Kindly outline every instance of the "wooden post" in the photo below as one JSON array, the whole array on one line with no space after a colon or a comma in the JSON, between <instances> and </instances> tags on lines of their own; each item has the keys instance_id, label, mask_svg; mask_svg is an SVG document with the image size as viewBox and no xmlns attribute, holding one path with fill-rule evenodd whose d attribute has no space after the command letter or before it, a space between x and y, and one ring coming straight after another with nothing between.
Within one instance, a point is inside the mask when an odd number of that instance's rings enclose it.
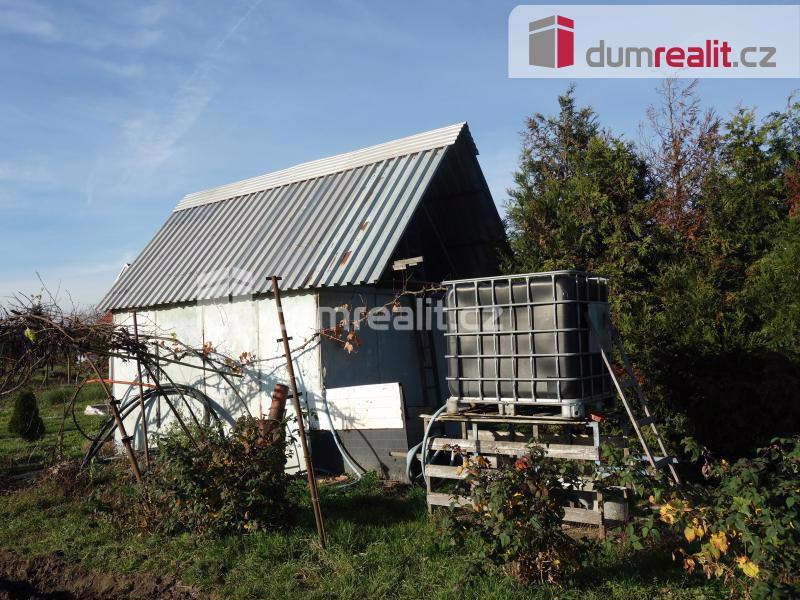
<instances>
[{"instance_id":1,"label":"wooden post","mask_svg":"<svg viewBox=\"0 0 800 600\"><path fill-rule=\"evenodd\" d=\"M143 388L141 363L137 351L136 359L140 396L140 406L143 440L146 463L149 469L151 465L148 444L148 431ZM139 341L137 313L134 309L133 314L134 336L138 347Z\"/></svg>"},{"instance_id":2,"label":"wooden post","mask_svg":"<svg viewBox=\"0 0 800 600\"><path fill-rule=\"evenodd\" d=\"M271 278L282 338L285 356L287 369L291 387L293 402L297 421L301 447L304 454L308 482L317 531L321 547L326 548L326 540L314 469L305 433L302 410L300 403L289 342L290 338L287 333L278 282L280 278L273 275Z\"/></svg>"}]
</instances>

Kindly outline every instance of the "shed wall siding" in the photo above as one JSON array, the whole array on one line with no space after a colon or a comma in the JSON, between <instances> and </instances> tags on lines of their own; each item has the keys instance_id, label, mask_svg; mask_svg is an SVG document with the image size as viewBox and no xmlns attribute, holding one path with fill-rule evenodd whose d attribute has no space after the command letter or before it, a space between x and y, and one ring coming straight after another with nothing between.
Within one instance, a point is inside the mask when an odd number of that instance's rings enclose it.
<instances>
[{"instance_id":1,"label":"shed wall siding","mask_svg":"<svg viewBox=\"0 0 800 600\"><path fill-rule=\"evenodd\" d=\"M277 382L288 382L274 299L269 298L238 300L230 302L213 302L139 312L137 318L140 330L158 331L162 335L169 336L174 333L176 338L196 348L210 341L218 352L238 358L244 351L254 355L258 362L245 371L244 377L233 379L247 408L219 375L201 369L165 364L165 371L174 382L190 385L201 390L216 403L221 417L230 424L249 410L254 417L269 410L271 392ZM293 295L286 294L283 300L284 313L292 347L299 345L317 329L317 294L302 293ZM308 401L313 411L319 401L322 391L319 342L315 341L302 351L295 354L295 372L301 397ZM136 362L113 358L112 375L116 381L132 381L136 379ZM167 431L173 423L166 406L162 403L160 428L158 424L155 405L148 411L148 427L150 434ZM137 448L142 448L142 435L138 410L126 418L126 430L134 437ZM290 470L298 468L302 461L299 444L295 444L294 455L286 465ZM122 312L114 314L115 323L132 326L132 313ZM116 398L123 398L130 386L115 383L114 392ZM287 415L293 416L291 401L287 405Z\"/></svg>"},{"instance_id":2,"label":"shed wall siding","mask_svg":"<svg viewBox=\"0 0 800 600\"><path fill-rule=\"evenodd\" d=\"M311 437L315 463L323 469L337 471L344 465L332 439L324 412L323 393L326 388L355 388L352 398L329 397L327 405L336 422L345 419L361 422L368 416L370 422L362 427L338 431L341 441L359 466L392 478L404 478L405 460L390 456L392 452L404 452L422 437L420 414L434 409L424 401L420 375L415 331L377 330L362 327L357 334L362 342L357 352L349 353L336 343L318 340L294 355L299 389L312 414L312 428L319 429ZM138 312L139 331L158 332L167 338L174 333L176 338L198 349L209 341L219 353L235 357L247 352L256 356L258 362L235 381L250 413L255 416L269 408L271 391L276 383L289 381L285 367L275 304L271 298L205 303ZM323 290L319 293L284 294L284 313L292 347L296 348L319 327L318 305L333 307L342 305L376 307L394 298L394 291L361 288L339 290ZM247 412L241 401L219 375L208 371L175 365L165 365L165 371L174 382L190 385L201 390L216 403L220 415L229 425ZM400 383L403 399L401 420L393 403L375 403L363 414L359 413L359 386ZM149 433L166 432L174 423L166 405L161 405L159 426L155 405L148 412ZM136 378L136 362L113 358L111 376L116 380L133 382ZM126 419L125 427L139 449L143 443L138 410ZM295 444L287 467L291 470L303 468L299 444ZM115 384L114 393L117 399L139 391L125 384ZM131 313L119 312L114 315L115 323L133 326ZM436 331L436 358L442 357L443 335ZM444 394L444 366L439 364L440 386ZM293 415L290 401L287 413ZM400 426L387 428L386 423ZM434 406L444 401L442 396Z\"/></svg>"},{"instance_id":3,"label":"shed wall siding","mask_svg":"<svg viewBox=\"0 0 800 600\"><path fill-rule=\"evenodd\" d=\"M367 470L374 470L386 477L405 479L405 459L391 456L391 452L404 452L422 439L421 413L434 411L424 400L420 373L419 356L415 332L392 329L382 331L361 327L357 333L361 343L357 352L351 354L331 343L322 343L321 356L325 388L335 388L375 384L398 383L403 387L405 429L362 429L339 432L343 445L359 465ZM328 289L320 291L320 305L330 307L343 306L371 308L385 304L396 296L396 291L359 287L348 289ZM435 331L434 336L439 373L440 388L443 395L446 391L443 359L444 337L442 331ZM432 406L438 407L446 398L441 396ZM430 397L436 396L431 388ZM385 414L387 420L392 414Z\"/></svg>"}]
</instances>

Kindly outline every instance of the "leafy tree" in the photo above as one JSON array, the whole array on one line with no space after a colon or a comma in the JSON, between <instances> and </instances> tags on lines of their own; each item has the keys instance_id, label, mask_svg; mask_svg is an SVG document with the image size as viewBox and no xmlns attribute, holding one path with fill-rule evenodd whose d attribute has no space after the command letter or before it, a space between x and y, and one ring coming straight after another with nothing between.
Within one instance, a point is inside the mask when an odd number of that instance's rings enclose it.
<instances>
[{"instance_id":1,"label":"leafy tree","mask_svg":"<svg viewBox=\"0 0 800 600\"><path fill-rule=\"evenodd\" d=\"M727 132L724 136L719 167L712 175L705 196L709 226L707 246L711 266L723 291L736 291L743 283L748 265L762 256L770 249L772 241L781 221L787 216L788 209L783 192L783 155L770 143L779 140L783 144L780 128L782 118L773 116L760 125L753 110L740 109L726 125Z\"/></svg>"},{"instance_id":2,"label":"leafy tree","mask_svg":"<svg viewBox=\"0 0 800 600\"><path fill-rule=\"evenodd\" d=\"M800 398L800 281L797 276L800 235L796 214L800 203L800 104L790 99L786 109L759 120L753 110L741 108L724 123L711 110L702 110L694 85L672 82L663 85L660 105L647 111L650 125L639 148L602 129L592 108L577 106L572 87L560 98L557 116L535 115L527 120L519 166L507 206L507 226L513 254L506 268L517 272L570 268L591 270L610 276L614 317L651 399L662 416L675 415L675 441L686 431L728 456L742 456L775 436L798 433Z\"/></svg>"},{"instance_id":3,"label":"leafy tree","mask_svg":"<svg viewBox=\"0 0 800 600\"><path fill-rule=\"evenodd\" d=\"M643 153L648 164L654 191L651 213L658 224L674 234L674 241L684 249L691 248L700 236L705 224L702 196L703 188L709 173L717 163L720 143L720 119L712 109L703 109L696 91L697 80L684 84L674 78L668 78L659 89L661 104L648 107L647 114L649 130L642 140Z\"/></svg>"},{"instance_id":4,"label":"leafy tree","mask_svg":"<svg viewBox=\"0 0 800 600\"><path fill-rule=\"evenodd\" d=\"M41 438L45 432L45 427L42 419L39 414L37 399L34 393L30 390L23 390L15 396L14 408L8 426L9 433L20 437L29 441L33 441Z\"/></svg>"},{"instance_id":5,"label":"leafy tree","mask_svg":"<svg viewBox=\"0 0 800 600\"><path fill-rule=\"evenodd\" d=\"M573 87L559 98L560 111L558 117L547 117L538 113L527 121L519 167L514 176L516 187L509 191L510 199L506 207L510 242L514 256L509 268L532 271L572 268L603 272L613 277L612 282L619 290L624 286L636 286L643 274L650 249L645 200L648 194L646 167L631 144L598 129L595 112L589 107L577 108Z\"/></svg>"},{"instance_id":6,"label":"leafy tree","mask_svg":"<svg viewBox=\"0 0 800 600\"><path fill-rule=\"evenodd\" d=\"M781 353L800 363L800 279L797 271L800 267L800 216L786 222L780 234L776 236L770 251L750 266L749 273L742 299L750 314L752 331L752 345L765 347L772 351Z\"/></svg>"}]
</instances>

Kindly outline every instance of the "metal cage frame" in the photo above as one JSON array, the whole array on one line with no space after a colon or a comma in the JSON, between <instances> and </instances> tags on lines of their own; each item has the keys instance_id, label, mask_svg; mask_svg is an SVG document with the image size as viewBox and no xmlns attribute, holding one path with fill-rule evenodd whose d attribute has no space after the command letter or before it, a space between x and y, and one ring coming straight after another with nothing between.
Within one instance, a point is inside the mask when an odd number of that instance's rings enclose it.
<instances>
[{"instance_id":1,"label":"metal cage frame","mask_svg":"<svg viewBox=\"0 0 800 600\"><path fill-rule=\"evenodd\" d=\"M508 407L510 414L514 413L513 406L544 405L561 408L563 416L576 417L583 416L586 405L597 405L613 395L613 388L602 362L599 345L591 330L587 314L590 304L600 305L599 310L608 310L608 278L578 269L546 272L445 281L447 304L446 359L448 367L447 383L452 397L465 404L495 404ZM552 327L537 328L537 307L552 307ZM552 334L552 352L537 352L535 336ZM477 319L477 330L460 330L465 312L470 310ZM464 353L462 347L463 338L476 336L476 354ZM535 298L531 286L549 284L548 299ZM459 294L472 287L474 301L460 306ZM565 282L574 286L574 298L559 297L559 290L563 291ZM464 361L476 361L477 377L464 372ZM525 298L516 298L514 283L525 283ZM527 358L530 377L520 374L519 361ZM539 373L548 358L554 366L554 373ZM527 309L527 324L518 322L518 309ZM501 352L501 336L510 341L510 352ZM519 336L527 336L528 352L519 348ZM565 394L565 387L577 385L580 391L576 394ZM500 317L505 309L509 309L510 319L505 323ZM491 351L486 353L485 340L488 336L492 338ZM577 365L577 373L564 368L570 362ZM492 327L486 327L485 313L492 317ZM520 393L521 384L530 386L530 393ZM575 311L574 318L565 318L572 305ZM566 346L577 346L577 352L566 352ZM493 369L486 369L487 361L493 361ZM510 375L507 367L510 361Z\"/></svg>"}]
</instances>

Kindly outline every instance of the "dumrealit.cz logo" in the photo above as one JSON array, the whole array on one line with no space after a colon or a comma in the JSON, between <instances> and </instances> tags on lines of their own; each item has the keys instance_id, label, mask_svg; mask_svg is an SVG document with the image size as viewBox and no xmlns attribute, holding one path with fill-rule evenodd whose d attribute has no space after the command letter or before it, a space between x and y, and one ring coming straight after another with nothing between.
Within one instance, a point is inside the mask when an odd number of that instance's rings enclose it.
<instances>
[{"instance_id":1,"label":"dumrealit.cz logo","mask_svg":"<svg viewBox=\"0 0 800 600\"><path fill-rule=\"evenodd\" d=\"M556 15L529 22L529 65L553 68L569 66L574 64L574 21L566 17Z\"/></svg>"},{"instance_id":2,"label":"dumrealit.cz logo","mask_svg":"<svg viewBox=\"0 0 800 600\"><path fill-rule=\"evenodd\" d=\"M800 77L800 39L796 32L800 24L800 5L744 6L703 5L657 6L608 5L530 6L516 6L509 18L509 77L662 77L681 74L692 77ZM762 27L764 22L771 23L769 28Z\"/></svg>"}]
</instances>

